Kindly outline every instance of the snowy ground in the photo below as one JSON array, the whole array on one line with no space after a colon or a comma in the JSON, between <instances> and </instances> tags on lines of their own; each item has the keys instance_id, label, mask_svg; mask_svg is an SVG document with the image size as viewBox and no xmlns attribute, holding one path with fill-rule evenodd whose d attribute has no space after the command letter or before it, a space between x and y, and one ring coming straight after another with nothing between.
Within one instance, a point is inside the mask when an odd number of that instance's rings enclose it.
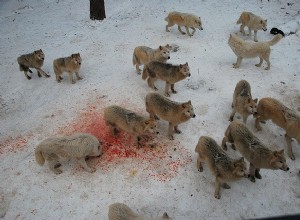
<instances>
[{"instance_id":1,"label":"snowy ground","mask_svg":"<svg viewBox=\"0 0 300 220\"><path fill-rule=\"evenodd\" d=\"M198 138L203 135L212 136L219 144L228 125L234 87L241 78L250 81L253 98L273 97L283 101L287 106L300 111L300 36L295 34L289 35L272 48L270 71L253 66L259 59L244 60L240 69L233 69L231 64L237 60L227 43L230 33L239 31L239 27L236 22L241 12L247 10L268 19L268 28L281 27L292 21L299 21L300 2L296 0L275 0L271 1L249 0L181 0L177 1L105 0L107 18L102 22L89 21L89 1L63 0L56 1L46 0L0 0L1 49L0 76L0 218L9 219L107 219L108 205L115 202L124 202L139 213L154 217L167 212L174 219L242 219L300 213L300 178L298 174L300 167L300 144L292 142L296 160L286 159L290 168L289 172L265 170L260 171L263 178L255 183L245 179L231 184L231 190L221 190L221 200L214 199L214 178L205 165L203 174L198 172L195 165L197 156L194 151ZM179 93L171 96L171 100L182 101L192 100L197 117L179 126L184 131L172 141L167 140L167 123L160 120L156 148L137 149L130 145L130 137L123 133L119 139L112 138L103 122L103 108L111 104L118 104L145 115L144 96L151 91L132 66L132 53L135 46L144 45L154 48L167 43L179 44L180 49L172 54L169 62L177 64L188 62L193 76L175 85ZM89 160L89 164L97 169L96 173L87 173L73 161L63 163L63 174L54 175L47 166L41 167L36 164L33 153L36 145L47 137L60 134L70 134L74 132L91 132L104 142L104 155L100 158ZM66 78L59 85L55 80L52 65L53 59L80 52L83 62L81 70L82 79L72 86ZM182 36L175 26L167 34L164 19L168 13L174 10L201 15L204 31L197 30L193 37ZM16 60L18 56L42 48L46 56L43 68L52 78L39 78L34 70L32 81L27 80L19 70ZM286 146L283 130L268 122L257 135L274 150ZM268 40L273 37L269 32L258 31L258 40ZM254 131L254 119L249 117L247 125ZM164 84L158 81L159 93L163 92ZM228 151L232 157L239 157L238 152Z\"/></svg>"}]
</instances>

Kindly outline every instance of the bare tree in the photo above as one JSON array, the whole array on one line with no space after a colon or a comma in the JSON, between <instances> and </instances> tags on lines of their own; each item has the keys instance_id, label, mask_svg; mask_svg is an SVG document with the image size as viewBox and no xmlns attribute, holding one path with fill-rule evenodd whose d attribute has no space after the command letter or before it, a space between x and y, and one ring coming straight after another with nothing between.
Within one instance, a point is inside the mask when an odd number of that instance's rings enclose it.
<instances>
[{"instance_id":1,"label":"bare tree","mask_svg":"<svg viewBox=\"0 0 300 220\"><path fill-rule=\"evenodd\" d=\"M93 20L104 20L102 19L106 18L105 11L104 0L90 0L90 19Z\"/></svg>"}]
</instances>

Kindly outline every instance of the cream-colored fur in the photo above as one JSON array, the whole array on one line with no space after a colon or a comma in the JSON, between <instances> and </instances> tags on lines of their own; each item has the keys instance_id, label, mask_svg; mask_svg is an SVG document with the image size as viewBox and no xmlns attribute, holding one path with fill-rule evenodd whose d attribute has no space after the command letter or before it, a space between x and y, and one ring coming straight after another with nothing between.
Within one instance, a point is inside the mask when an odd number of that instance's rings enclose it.
<instances>
[{"instance_id":1,"label":"cream-colored fur","mask_svg":"<svg viewBox=\"0 0 300 220\"><path fill-rule=\"evenodd\" d=\"M42 74L46 77L50 77L50 75L49 75L42 70L41 68L43 65L45 56L42 50L41 49L33 52L33 53L22 55L21 56L17 58L17 63L18 61L20 71L24 71L24 73L28 80L32 79L30 78L32 77L27 74L28 70L31 74L33 72L29 69L31 68L35 68L37 71L38 76L41 77L41 73Z\"/></svg>"},{"instance_id":2,"label":"cream-colored fur","mask_svg":"<svg viewBox=\"0 0 300 220\"><path fill-rule=\"evenodd\" d=\"M95 168L92 168L87 165L85 159L88 156L100 156L102 153L102 149L101 145L96 137L92 135L83 133L78 133L71 136L59 137L55 137L49 138L43 141L36 147L35 151L35 155L36 161L39 165L44 166L45 160L48 161L49 168L56 174L62 173L62 170L58 168L62 165L58 162L60 158L65 159L77 159L80 164L86 171L91 172L96 172Z\"/></svg>"},{"instance_id":3,"label":"cream-colored fur","mask_svg":"<svg viewBox=\"0 0 300 220\"><path fill-rule=\"evenodd\" d=\"M149 47L143 46L139 46L134 49L133 58L133 65L136 65L136 70L138 74L141 74L139 67L140 66L148 63L152 61L157 61L165 63L169 58L170 60L170 51L172 50L172 46L171 46L168 44L164 46L159 46L159 48L155 49L153 49Z\"/></svg>"},{"instance_id":4,"label":"cream-colored fur","mask_svg":"<svg viewBox=\"0 0 300 220\"><path fill-rule=\"evenodd\" d=\"M162 217L152 218L150 218L136 214L134 211L125 204L121 203L114 203L109 206L108 217L109 220L162 220L171 219L168 215L167 213L164 213Z\"/></svg>"},{"instance_id":5,"label":"cream-colored fur","mask_svg":"<svg viewBox=\"0 0 300 220\"><path fill-rule=\"evenodd\" d=\"M257 42L257 32L258 30L262 30L267 31L267 20L264 19L250 12L245 12L244 10L240 16L240 17L237 22L237 24L241 24L240 29L240 33L241 31L244 36L245 34L244 27L247 26L249 30L249 34L247 35L251 36L251 31L254 30L254 41Z\"/></svg>"},{"instance_id":6,"label":"cream-colored fur","mask_svg":"<svg viewBox=\"0 0 300 220\"><path fill-rule=\"evenodd\" d=\"M222 142L222 149L227 150L226 142L230 142L232 147L235 151L236 147L240 153L250 162L249 172L250 176L249 177L252 182L255 182L255 177L261 180L261 176L259 172L260 168L276 170L280 169L286 171L290 170L286 163L286 159L285 158L283 149L278 151L272 151L263 143L249 130L245 124L237 121L233 121L228 127L225 132L225 136Z\"/></svg>"},{"instance_id":7,"label":"cream-colored fur","mask_svg":"<svg viewBox=\"0 0 300 220\"><path fill-rule=\"evenodd\" d=\"M289 108L279 101L273 98L264 98L259 101L257 111L255 126L258 130L262 129L260 125L260 121L270 120L277 125L282 128L286 131L285 137L288 148L288 155L293 161L295 158L293 151L292 152L291 138L295 138L300 145L300 115L296 113L296 111Z\"/></svg>"},{"instance_id":8,"label":"cream-colored fur","mask_svg":"<svg viewBox=\"0 0 300 220\"><path fill-rule=\"evenodd\" d=\"M67 72L69 76L69 80L73 85L75 82L73 78L73 73L75 72L77 80L81 80L82 79L79 75L79 71L81 66L82 61L81 57L79 53L75 53L77 54L72 54L71 56L62 58L55 59L53 62L53 66L56 77L57 82L61 82L62 78L63 79L61 75L64 73L62 72Z\"/></svg>"},{"instance_id":9,"label":"cream-colored fur","mask_svg":"<svg viewBox=\"0 0 300 220\"><path fill-rule=\"evenodd\" d=\"M206 136L201 136L195 149L198 154L197 165L197 169L201 172L203 171L203 167L202 163L205 162L208 166L208 167L215 177L215 192L214 194L215 198L220 199L220 189L221 185L228 190L231 187L226 183L229 182L236 181L243 177L248 177L247 170L246 172L247 167L243 157L239 159L235 160L230 158L215 141L215 140L211 138Z\"/></svg>"},{"instance_id":10,"label":"cream-colored fur","mask_svg":"<svg viewBox=\"0 0 300 220\"><path fill-rule=\"evenodd\" d=\"M199 30L203 30L201 20L201 18L195 15L187 13L183 13L175 11L172 12L171 11L165 19L168 23L166 26L166 31L169 32L171 31L167 28L171 27L176 24L178 25L178 30L179 30L181 34L187 34L181 30L181 26L184 26L188 35L192 37L196 30L195 28L198 28ZM192 33L188 32L190 27L193 31Z\"/></svg>"},{"instance_id":11,"label":"cream-colored fur","mask_svg":"<svg viewBox=\"0 0 300 220\"><path fill-rule=\"evenodd\" d=\"M237 62L233 64L234 69L235 68L239 68L243 58L251 58L260 57L260 62L255 66L260 67L264 59L267 63L267 67L264 69L269 70L270 68L270 61L269 61L271 49L269 47L274 45L282 39L282 35L280 34L275 35L272 40L263 42L254 42L246 41L240 38L236 35L231 33L228 42L229 45L237 57Z\"/></svg>"},{"instance_id":12,"label":"cream-colored fur","mask_svg":"<svg viewBox=\"0 0 300 220\"><path fill-rule=\"evenodd\" d=\"M136 142L139 147L141 146L140 140L142 135L158 133L156 129L157 122L153 119L147 119L130 110L124 108L119 106L114 105L110 106L109 106L104 109L104 118L107 125L111 127L112 131L115 136L120 132L116 129L120 129L133 135Z\"/></svg>"},{"instance_id":13,"label":"cream-colored fur","mask_svg":"<svg viewBox=\"0 0 300 220\"><path fill-rule=\"evenodd\" d=\"M242 115L243 119L243 122L246 124L248 116L257 112L257 99L252 100L251 89L250 84L245 80L240 80L237 84L234 91L233 97L232 108L232 112L230 116L229 121L233 121L234 116L236 112L237 112Z\"/></svg>"},{"instance_id":14,"label":"cream-colored fur","mask_svg":"<svg viewBox=\"0 0 300 220\"><path fill-rule=\"evenodd\" d=\"M191 102L191 101L186 102L182 103L172 101L165 97L157 93L148 93L146 97L146 111L150 114L150 118L153 119L158 119L160 118L165 120L169 122L168 135L169 140L174 140L173 134L174 130L177 134L182 132L178 129L178 124L185 122L191 118L195 117L193 106Z\"/></svg>"}]
</instances>

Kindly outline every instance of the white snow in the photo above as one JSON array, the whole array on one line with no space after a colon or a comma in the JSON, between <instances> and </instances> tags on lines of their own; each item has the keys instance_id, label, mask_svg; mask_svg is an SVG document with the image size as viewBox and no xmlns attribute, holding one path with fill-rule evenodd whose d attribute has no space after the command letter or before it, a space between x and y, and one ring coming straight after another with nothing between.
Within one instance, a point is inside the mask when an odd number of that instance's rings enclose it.
<instances>
[{"instance_id":1,"label":"white snow","mask_svg":"<svg viewBox=\"0 0 300 220\"><path fill-rule=\"evenodd\" d=\"M264 70L265 64L260 68L254 66L259 58L243 60L240 69L233 69L231 64L237 60L227 43L229 34L240 30L236 22L242 10L250 11L268 20L268 32L258 31L258 41L268 40L274 37L269 33L270 27L276 27L294 20L299 12L300 4L299 0L288 0L294 5L288 5L286 0L263 1L257 0L185 0L173 1L151 0L105 0L107 18L103 22L89 20L89 1L63 0L0 0L1 43L0 85L0 218L11 219L107 219L108 205L115 202L124 202L136 212L152 217L161 216L165 211L174 219L240 219L293 214L300 212L300 146L295 140L293 145L296 161L286 158L290 168L288 172L268 170L261 170L262 179L253 183L246 179L232 183L229 190L222 189L220 201L214 198L214 178L205 165L203 174L196 170L196 156L194 149L200 136L204 135L211 136L220 144L228 124L234 87L239 80L246 79L251 85L253 98L272 97L277 98L300 113L300 38L296 35L287 36L272 48L270 71ZM174 142L167 139L167 122L159 121L159 135L153 141L157 142L157 147L137 149L130 145L130 136L124 134L117 140L112 138L102 119L103 108L114 103L148 116L144 106L144 97L151 90L136 72L131 62L133 50L136 46L145 45L154 48L167 43L179 45L179 50L171 54L170 63L178 64L188 62L193 76L176 84L178 94L172 94L171 99L178 101L192 101L197 117L179 126L184 133L175 135ZM85 172L75 161L63 162L62 175L54 175L47 166L39 167L34 158L34 147L43 139L60 134L69 134L74 132L91 132L104 141L105 152L102 157L87 162L98 170L92 174ZM194 37L182 36L174 25L169 33L165 31L165 18L169 12L174 10L201 15L204 31L196 30ZM56 83L52 65L53 60L77 52L81 54L83 61L81 71L82 80L73 85L68 82L66 72L61 83ZM28 53L41 48L45 54L44 70L50 74L50 78L39 78L34 70L30 81L20 72L16 60L19 55ZM264 131L254 133L273 149L286 148L283 130L269 121L262 127ZM247 125L255 132L253 118L249 117ZM161 94L164 89L164 82L156 82ZM229 156L240 157L239 153L229 150Z\"/></svg>"}]
</instances>

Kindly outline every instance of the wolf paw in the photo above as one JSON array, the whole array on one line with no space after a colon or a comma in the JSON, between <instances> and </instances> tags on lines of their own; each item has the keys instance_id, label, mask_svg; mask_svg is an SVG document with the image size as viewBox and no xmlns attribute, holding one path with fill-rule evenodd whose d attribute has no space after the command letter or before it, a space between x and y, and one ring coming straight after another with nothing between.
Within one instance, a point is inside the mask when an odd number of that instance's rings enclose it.
<instances>
[{"instance_id":1,"label":"wolf paw","mask_svg":"<svg viewBox=\"0 0 300 220\"><path fill-rule=\"evenodd\" d=\"M221 197L219 193L215 193L214 196L216 199L220 199Z\"/></svg>"},{"instance_id":2,"label":"wolf paw","mask_svg":"<svg viewBox=\"0 0 300 220\"><path fill-rule=\"evenodd\" d=\"M165 93L163 94L167 97L170 97L170 94L169 93Z\"/></svg>"},{"instance_id":3,"label":"wolf paw","mask_svg":"<svg viewBox=\"0 0 300 220\"><path fill-rule=\"evenodd\" d=\"M182 133L182 131L178 129L173 130L176 131L174 132L178 134Z\"/></svg>"},{"instance_id":4,"label":"wolf paw","mask_svg":"<svg viewBox=\"0 0 300 220\"><path fill-rule=\"evenodd\" d=\"M222 186L222 187L226 189L230 189L231 188L227 183L223 183Z\"/></svg>"},{"instance_id":5,"label":"wolf paw","mask_svg":"<svg viewBox=\"0 0 300 220\"><path fill-rule=\"evenodd\" d=\"M84 79L81 77L76 78L79 80L80 80Z\"/></svg>"},{"instance_id":6,"label":"wolf paw","mask_svg":"<svg viewBox=\"0 0 300 220\"><path fill-rule=\"evenodd\" d=\"M255 176L257 179L261 179L262 178L259 172L255 172Z\"/></svg>"},{"instance_id":7,"label":"wolf paw","mask_svg":"<svg viewBox=\"0 0 300 220\"><path fill-rule=\"evenodd\" d=\"M168 136L169 140L174 140L174 139L173 135L170 135Z\"/></svg>"},{"instance_id":8,"label":"wolf paw","mask_svg":"<svg viewBox=\"0 0 300 220\"><path fill-rule=\"evenodd\" d=\"M62 170L60 169L56 169L55 168L54 173L58 175L62 173Z\"/></svg>"},{"instance_id":9,"label":"wolf paw","mask_svg":"<svg viewBox=\"0 0 300 220\"><path fill-rule=\"evenodd\" d=\"M255 182L255 177L254 176L250 176L248 177L251 182Z\"/></svg>"}]
</instances>

